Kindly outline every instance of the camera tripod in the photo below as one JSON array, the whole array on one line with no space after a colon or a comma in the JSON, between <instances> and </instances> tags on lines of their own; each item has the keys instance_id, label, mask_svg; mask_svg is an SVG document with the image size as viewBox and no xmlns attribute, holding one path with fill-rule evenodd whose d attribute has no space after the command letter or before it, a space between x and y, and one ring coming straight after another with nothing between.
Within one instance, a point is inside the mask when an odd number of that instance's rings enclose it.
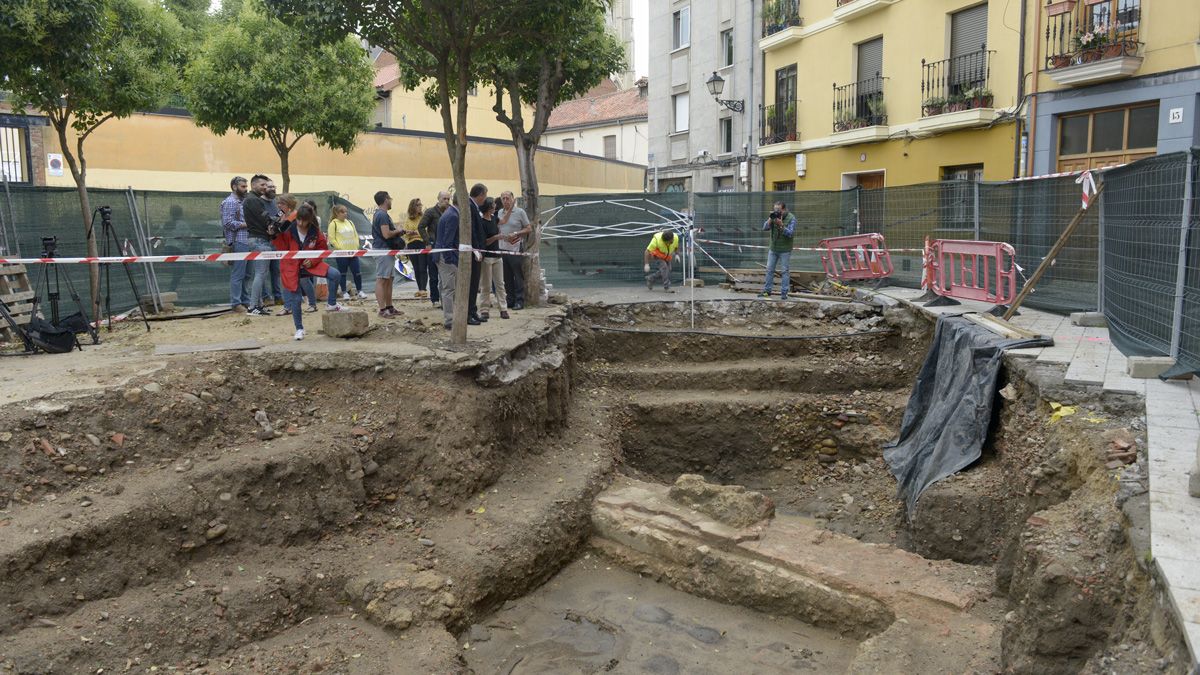
<instances>
[{"instance_id":1,"label":"camera tripod","mask_svg":"<svg viewBox=\"0 0 1200 675\"><path fill-rule=\"evenodd\" d=\"M102 251L102 257L108 257L111 251L110 246L114 247L117 251L123 251L112 221L112 208L108 206L100 206L93 213L93 227L96 214L99 213L101 219L103 244ZM102 285L104 289L104 313L107 320L107 328L110 333L112 329L111 293L111 263L103 263L103 272ZM133 295L147 331L151 330L141 297L127 263L122 263ZM93 228L89 227L89 236Z\"/></svg>"},{"instance_id":2,"label":"camera tripod","mask_svg":"<svg viewBox=\"0 0 1200 675\"><path fill-rule=\"evenodd\" d=\"M51 313L49 318L52 325L58 328L61 320L59 303L61 296L61 284L65 280L70 298L74 301L87 332L91 338L93 344L99 344L99 336L96 328L92 326L85 308L69 276L59 272L58 264L45 264L40 271L40 278L34 284L35 293L30 314L36 316L43 291L49 302ZM46 236L43 240L42 258L55 258L57 238ZM76 336L75 343L77 348L82 349ZM54 279L51 286L51 275Z\"/></svg>"}]
</instances>

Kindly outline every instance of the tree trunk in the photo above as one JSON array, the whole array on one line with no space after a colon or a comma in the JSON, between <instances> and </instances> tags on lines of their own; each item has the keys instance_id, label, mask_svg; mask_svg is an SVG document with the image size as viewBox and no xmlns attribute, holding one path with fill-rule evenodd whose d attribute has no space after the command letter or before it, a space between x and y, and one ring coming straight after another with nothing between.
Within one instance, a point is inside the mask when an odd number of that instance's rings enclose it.
<instances>
[{"instance_id":1,"label":"tree trunk","mask_svg":"<svg viewBox=\"0 0 1200 675\"><path fill-rule=\"evenodd\" d=\"M86 184L86 161L82 153L82 143L79 147L80 152L78 158L73 154L67 141L67 127L69 123L67 116L51 120L56 130L62 152L75 181L80 204L82 220L86 241L86 256L91 257L98 257L96 237L92 227L92 211ZM90 263L89 268L89 290L91 310L91 318L99 327L100 303L99 266Z\"/></svg>"},{"instance_id":2,"label":"tree trunk","mask_svg":"<svg viewBox=\"0 0 1200 675\"><path fill-rule=\"evenodd\" d=\"M541 222L538 204L539 187L536 172L535 158L537 147L536 142L532 142L528 135L521 133L515 144L517 150L519 175L525 210L533 225L528 241L527 251L532 254L525 258L523 265L526 283L525 298L526 304L533 306L541 306L542 284L542 269L540 261L540 238Z\"/></svg>"},{"instance_id":3,"label":"tree trunk","mask_svg":"<svg viewBox=\"0 0 1200 675\"><path fill-rule=\"evenodd\" d=\"M290 174L289 161L290 149L285 146L276 149L279 155L281 167L281 175L282 189L281 194L290 192Z\"/></svg>"}]
</instances>

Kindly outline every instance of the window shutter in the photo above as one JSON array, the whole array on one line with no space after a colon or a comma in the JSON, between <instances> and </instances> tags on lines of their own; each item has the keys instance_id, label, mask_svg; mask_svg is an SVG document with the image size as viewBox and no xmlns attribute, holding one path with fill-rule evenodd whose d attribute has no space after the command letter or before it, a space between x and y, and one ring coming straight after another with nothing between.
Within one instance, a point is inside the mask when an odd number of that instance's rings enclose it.
<instances>
[{"instance_id":1,"label":"window shutter","mask_svg":"<svg viewBox=\"0 0 1200 675\"><path fill-rule=\"evenodd\" d=\"M883 74L883 38L878 38L858 45L858 72L857 77L860 82Z\"/></svg>"},{"instance_id":2,"label":"window shutter","mask_svg":"<svg viewBox=\"0 0 1200 675\"><path fill-rule=\"evenodd\" d=\"M987 17L988 5L984 4L954 13L951 17L951 50L950 57L954 59L983 49L987 41Z\"/></svg>"}]
</instances>

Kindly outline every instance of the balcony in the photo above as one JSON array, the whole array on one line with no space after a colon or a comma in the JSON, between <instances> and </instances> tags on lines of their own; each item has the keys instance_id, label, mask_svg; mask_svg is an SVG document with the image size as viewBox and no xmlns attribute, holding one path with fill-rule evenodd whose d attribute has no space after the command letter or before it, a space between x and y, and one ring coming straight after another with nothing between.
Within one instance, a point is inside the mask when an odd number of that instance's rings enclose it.
<instances>
[{"instance_id":1,"label":"balcony","mask_svg":"<svg viewBox=\"0 0 1200 675\"><path fill-rule=\"evenodd\" d=\"M799 151L798 112L797 101L764 106L760 106L760 156L770 156L792 154Z\"/></svg>"},{"instance_id":2,"label":"balcony","mask_svg":"<svg viewBox=\"0 0 1200 675\"><path fill-rule=\"evenodd\" d=\"M833 18L837 21L848 21L852 19L872 13L897 2L899 0L837 0L837 5L833 13Z\"/></svg>"},{"instance_id":3,"label":"balcony","mask_svg":"<svg viewBox=\"0 0 1200 675\"><path fill-rule=\"evenodd\" d=\"M1044 37L1046 60L1044 67L1046 75L1059 85L1070 86L1086 85L1129 76L1139 69L1143 59L1139 53L1142 44L1139 40L1140 0L1108 0L1098 3L1085 3L1086 12L1077 11L1075 0L1065 0L1047 7L1048 18ZM1115 20L1110 23L1098 23L1110 17L1115 2Z\"/></svg>"},{"instance_id":4,"label":"balcony","mask_svg":"<svg viewBox=\"0 0 1200 675\"><path fill-rule=\"evenodd\" d=\"M767 0L763 6L761 18L762 25L760 49L764 51L781 47L801 39L803 20L799 13L799 0Z\"/></svg>"},{"instance_id":5,"label":"balcony","mask_svg":"<svg viewBox=\"0 0 1200 675\"><path fill-rule=\"evenodd\" d=\"M986 50L986 45L982 45L980 50L948 59L932 62L922 61L922 114L917 126L923 131L943 131L982 125L990 122L994 118L993 95L989 87L991 58L995 51Z\"/></svg>"},{"instance_id":6,"label":"balcony","mask_svg":"<svg viewBox=\"0 0 1200 675\"><path fill-rule=\"evenodd\" d=\"M884 140L888 137L888 121L884 96L884 84L886 79L878 75L874 77L841 86L834 84L833 116L834 121L831 145L843 145Z\"/></svg>"}]
</instances>

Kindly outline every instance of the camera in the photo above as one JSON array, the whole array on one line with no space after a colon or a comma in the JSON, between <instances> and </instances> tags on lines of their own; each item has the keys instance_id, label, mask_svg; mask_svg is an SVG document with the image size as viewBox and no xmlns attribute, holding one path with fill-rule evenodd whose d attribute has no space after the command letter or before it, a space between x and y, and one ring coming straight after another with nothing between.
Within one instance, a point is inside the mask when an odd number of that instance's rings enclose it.
<instances>
[{"instance_id":1,"label":"camera","mask_svg":"<svg viewBox=\"0 0 1200 675\"><path fill-rule=\"evenodd\" d=\"M111 224L112 218L112 208L106 205L104 206L100 206L97 210L101 218L102 223L107 224Z\"/></svg>"},{"instance_id":2,"label":"camera","mask_svg":"<svg viewBox=\"0 0 1200 675\"><path fill-rule=\"evenodd\" d=\"M51 258L55 256L57 244L57 236L51 236L49 237L42 237L41 241L43 249L41 258Z\"/></svg>"},{"instance_id":3,"label":"camera","mask_svg":"<svg viewBox=\"0 0 1200 675\"><path fill-rule=\"evenodd\" d=\"M782 220L783 216L782 211L777 210L770 213L770 219L775 220Z\"/></svg>"}]
</instances>

